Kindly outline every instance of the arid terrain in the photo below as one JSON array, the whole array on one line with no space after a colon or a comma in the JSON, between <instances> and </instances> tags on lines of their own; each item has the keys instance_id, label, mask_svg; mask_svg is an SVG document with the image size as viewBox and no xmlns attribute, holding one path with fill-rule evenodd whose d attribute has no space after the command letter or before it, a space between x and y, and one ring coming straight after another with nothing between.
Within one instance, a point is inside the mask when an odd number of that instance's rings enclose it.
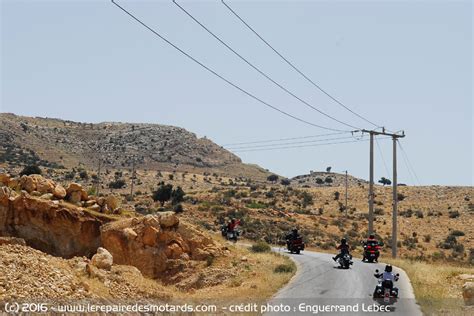
<instances>
[{"instance_id":1,"label":"arid terrain","mask_svg":"<svg viewBox=\"0 0 474 316\"><path fill-rule=\"evenodd\" d=\"M117 297L118 293L131 297L165 298L171 296L178 299L185 293L195 298L214 298L217 289L221 298L230 298L236 286L243 296L264 299L270 296L291 277L292 273L275 273L275 266L291 264L286 258L266 253L256 254L224 242L219 229L231 218L241 219L242 237L250 242L264 241L270 244L282 244L286 233L293 228L298 228L310 249L333 253L339 240L346 236L356 255L361 253L361 241L367 237L367 181L349 176L348 206L345 210L344 175L327 172L315 172L289 179L278 176L268 178L271 173L257 166L243 164L238 157L206 139L199 139L183 129L162 125L110 123L92 124L0 114L0 171L4 172L1 204L8 209L0 220L6 223L0 235L23 238L25 244L8 240L0 249L3 267L38 265L38 269L27 276L18 275L9 267L10 280L30 279L12 284L0 278L0 296L30 295L25 284L41 284L46 278L52 282L51 298L72 292L82 297ZM419 186L400 185L399 190L398 254L402 260L415 260L421 264L459 266L468 268L474 264L474 204L473 187ZM383 243L382 258L391 256L392 188L375 185L375 232ZM99 247L105 247L114 258L114 265L108 269L97 269L90 260ZM37 165L44 177L30 180L20 176L25 166ZM161 200L159 191L168 187L175 192L182 191L177 199L174 194ZM453 297L461 297L460 284L456 280ZM48 266L54 266L57 277L48 278ZM74 242L58 237L68 233ZM147 284L138 291L135 282ZM158 253L161 261L155 262L152 255Z\"/></svg>"}]
</instances>

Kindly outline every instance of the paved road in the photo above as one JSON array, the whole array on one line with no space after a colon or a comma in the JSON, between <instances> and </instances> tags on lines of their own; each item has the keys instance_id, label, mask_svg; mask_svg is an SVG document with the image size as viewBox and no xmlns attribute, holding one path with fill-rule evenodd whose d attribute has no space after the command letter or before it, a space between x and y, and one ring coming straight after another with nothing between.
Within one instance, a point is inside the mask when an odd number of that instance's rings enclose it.
<instances>
[{"instance_id":1,"label":"paved road","mask_svg":"<svg viewBox=\"0 0 474 316\"><path fill-rule=\"evenodd\" d=\"M372 298L373 291L377 283L377 279L373 275L376 269L383 271L385 264L373 264L361 262L360 259L354 259L354 265L348 270L339 269L337 264L332 260L332 256L328 254L305 251L300 255L289 255L297 262L298 272L289 284L278 292L269 304L278 309L266 314L273 315L309 315L313 314L332 315L378 315L382 314L391 315L422 315L419 307L416 303L410 282L404 271L394 267L394 272L400 274L400 280L395 284L399 289L399 300L394 304L390 313L384 312L375 312L374 308L380 307ZM325 306L325 308L333 308L333 312L315 310L316 306ZM274 251L284 251L275 247ZM286 312L279 311L286 307Z\"/></svg>"}]
</instances>

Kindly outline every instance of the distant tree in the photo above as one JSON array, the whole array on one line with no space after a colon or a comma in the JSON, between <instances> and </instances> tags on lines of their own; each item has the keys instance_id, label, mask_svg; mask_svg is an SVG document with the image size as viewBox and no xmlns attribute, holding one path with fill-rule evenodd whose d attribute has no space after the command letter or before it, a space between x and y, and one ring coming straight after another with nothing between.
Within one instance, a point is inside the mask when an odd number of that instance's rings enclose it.
<instances>
[{"instance_id":1,"label":"distant tree","mask_svg":"<svg viewBox=\"0 0 474 316\"><path fill-rule=\"evenodd\" d=\"M326 168L326 172L330 173L332 168L331 166L330 166Z\"/></svg>"},{"instance_id":2,"label":"distant tree","mask_svg":"<svg viewBox=\"0 0 474 316\"><path fill-rule=\"evenodd\" d=\"M327 183L333 183L333 179L330 177L326 177L324 181Z\"/></svg>"},{"instance_id":3,"label":"distant tree","mask_svg":"<svg viewBox=\"0 0 474 316\"><path fill-rule=\"evenodd\" d=\"M315 179L316 183L320 185L324 183L324 181L320 178L319 177Z\"/></svg>"},{"instance_id":4,"label":"distant tree","mask_svg":"<svg viewBox=\"0 0 474 316\"><path fill-rule=\"evenodd\" d=\"M269 176L268 175L267 180L273 183L276 183L274 182L278 181L279 177L277 175L273 174Z\"/></svg>"},{"instance_id":5,"label":"distant tree","mask_svg":"<svg viewBox=\"0 0 474 316\"><path fill-rule=\"evenodd\" d=\"M382 177L378 182L384 185L384 186L387 185L391 185L391 180L388 179L384 177Z\"/></svg>"},{"instance_id":6,"label":"distant tree","mask_svg":"<svg viewBox=\"0 0 474 316\"><path fill-rule=\"evenodd\" d=\"M291 184L291 180L287 179L281 179L281 184L285 186L287 186Z\"/></svg>"},{"instance_id":7,"label":"distant tree","mask_svg":"<svg viewBox=\"0 0 474 316\"><path fill-rule=\"evenodd\" d=\"M83 180L87 180L89 178L88 174L86 170L81 170L79 173L80 178Z\"/></svg>"},{"instance_id":8,"label":"distant tree","mask_svg":"<svg viewBox=\"0 0 474 316\"><path fill-rule=\"evenodd\" d=\"M167 184L161 183L159 187L158 187L156 191L154 191L152 197L154 201L160 201L162 207L166 201L170 200L172 193L173 186L171 184Z\"/></svg>"},{"instance_id":9,"label":"distant tree","mask_svg":"<svg viewBox=\"0 0 474 316\"><path fill-rule=\"evenodd\" d=\"M309 205L312 205L313 203L313 198L311 194L305 191L302 194L302 204L303 208L305 208Z\"/></svg>"},{"instance_id":10,"label":"distant tree","mask_svg":"<svg viewBox=\"0 0 474 316\"><path fill-rule=\"evenodd\" d=\"M25 175L37 174L41 175L42 173L41 169L36 165L27 165L29 166L25 166L23 170L20 172L20 176Z\"/></svg>"},{"instance_id":11,"label":"distant tree","mask_svg":"<svg viewBox=\"0 0 474 316\"><path fill-rule=\"evenodd\" d=\"M179 185L177 188L172 191L171 196L172 204L175 205L179 204L180 203L184 200L185 193Z\"/></svg>"}]
</instances>

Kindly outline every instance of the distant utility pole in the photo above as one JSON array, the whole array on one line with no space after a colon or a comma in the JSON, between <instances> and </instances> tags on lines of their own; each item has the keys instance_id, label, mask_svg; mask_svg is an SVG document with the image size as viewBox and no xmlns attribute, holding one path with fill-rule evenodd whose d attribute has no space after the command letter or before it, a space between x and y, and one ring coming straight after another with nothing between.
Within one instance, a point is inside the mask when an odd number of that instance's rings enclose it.
<instances>
[{"instance_id":1,"label":"distant utility pole","mask_svg":"<svg viewBox=\"0 0 474 316\"><path fill-rule=\"evenodd\" d=\"M345 174L345 215L347 218L348 210L348 172L346 169Z\"/></svg>"},{"instance_id":2,"label":"distant utility pole","mask_svg":"<svg viewBox=\"0 0 474 316\"><path fill-rule=\"evenodd\" d=\"M382 135L391 136L393 140L393 200L392 204L393 208L392 215L392 257L396 259L397 253L397 218L398 214L397 209L398 204L397 185L397 166L396 145L397 139L405 137L404 131L401 132L401 134L393 133L386 133L384 127L382 132L375 131L371 130L362 130L362 132L369 133L370 137L370 161L369 166L370 170L369 183L369 213L368 215L369 219L368 228L369 234L373 234L373 219L374 197L374 149L374 137L377 135Z\"/></svg>"},{"instance_id":3,"label":"distant utility pole","mask_svg":"<svg viewBox=\"0 0 474 316\"><path fill-rule=\"evenodd\" d=\"M131 186L130 199L133 200L134 181L135 177L135 158L136 157L132 156L132 164L131 181Z\"/></svg>"}]
</instances>

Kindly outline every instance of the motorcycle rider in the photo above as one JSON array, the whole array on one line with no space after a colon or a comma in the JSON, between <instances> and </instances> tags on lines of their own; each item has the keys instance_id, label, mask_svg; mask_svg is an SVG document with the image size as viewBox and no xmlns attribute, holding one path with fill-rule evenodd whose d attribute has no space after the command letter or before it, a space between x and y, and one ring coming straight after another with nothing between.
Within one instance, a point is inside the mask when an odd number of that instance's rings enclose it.
<instances>
[{"instance_id":1,"label":"motorcycle rider","mask_svg":"<svg viewBox=\"0 0 474 316\"><path fill-rule=\"evenodd\" d=\"M398 296L398 289L393 286L394 282L398 280L398 275L395 275L392 271L393 269L391 265L386 265L385 269L383 273L378 273L374 274L374 276L382 281L382 287L386 287L390 289L390 291L395 290ZM377 287L374 292L374 295L376 295Z\"/></svg>"},{"instance_id":2,"label":"motorcycle rider","mask_svg":"<svg viewBox=\"0 0 474 316\"><path fill-rule=\"evenodd\" d=\"M235 218L232 218L227 225L227 232L234 232L234 231L236 227L236 226L240 224L240 220L236 220Z\"/></svg>"},{"instance_id":3,"label":"motorcycle rider","mask_svg":"<svg viewBox=\"0 0 474 316\"><path fill-rule=\"evenodd\" d=\"M338 259L346 254L348 254L350 255L349 250L350 248L348 244L347 245L347 240L344 238L342 238L341 240L341 244L336 248L341 251L340 252L339 254L332 258L335 261L339 260ZM351 257L352 260L352 256L349 257Z\"/></svg>"},{"instance_id":4,"label":"motorcycle rider","mask_svg":"<svg viewBox=\"0 0 474 316\"><path fill-rule=\"evenodd\" d=\"M363 262L366 258L365 257L365 251L367 248L367 246L369 246L378 251L379 248L380 248L380 245L376 238L374 234L370 234L367 240L363 242L364 252L364 256L362 260ZM377 256L376 256L374 261L377 262L378 262L378 253L377 251Z\"/></svg>"},{"instance_id":5,"label":"motorcycle rider","mask_svg":"<svg viewBox=\"0 0 474 316\"><path fill-rule=\"evenodd\" d=\"M289 247L290 242L299 238L300 238L300 236L297 228L293 228L295 229L292 229L291 233L287 234L285 237L287 243L288 249Z\"/></svg>"}]
</instances>

